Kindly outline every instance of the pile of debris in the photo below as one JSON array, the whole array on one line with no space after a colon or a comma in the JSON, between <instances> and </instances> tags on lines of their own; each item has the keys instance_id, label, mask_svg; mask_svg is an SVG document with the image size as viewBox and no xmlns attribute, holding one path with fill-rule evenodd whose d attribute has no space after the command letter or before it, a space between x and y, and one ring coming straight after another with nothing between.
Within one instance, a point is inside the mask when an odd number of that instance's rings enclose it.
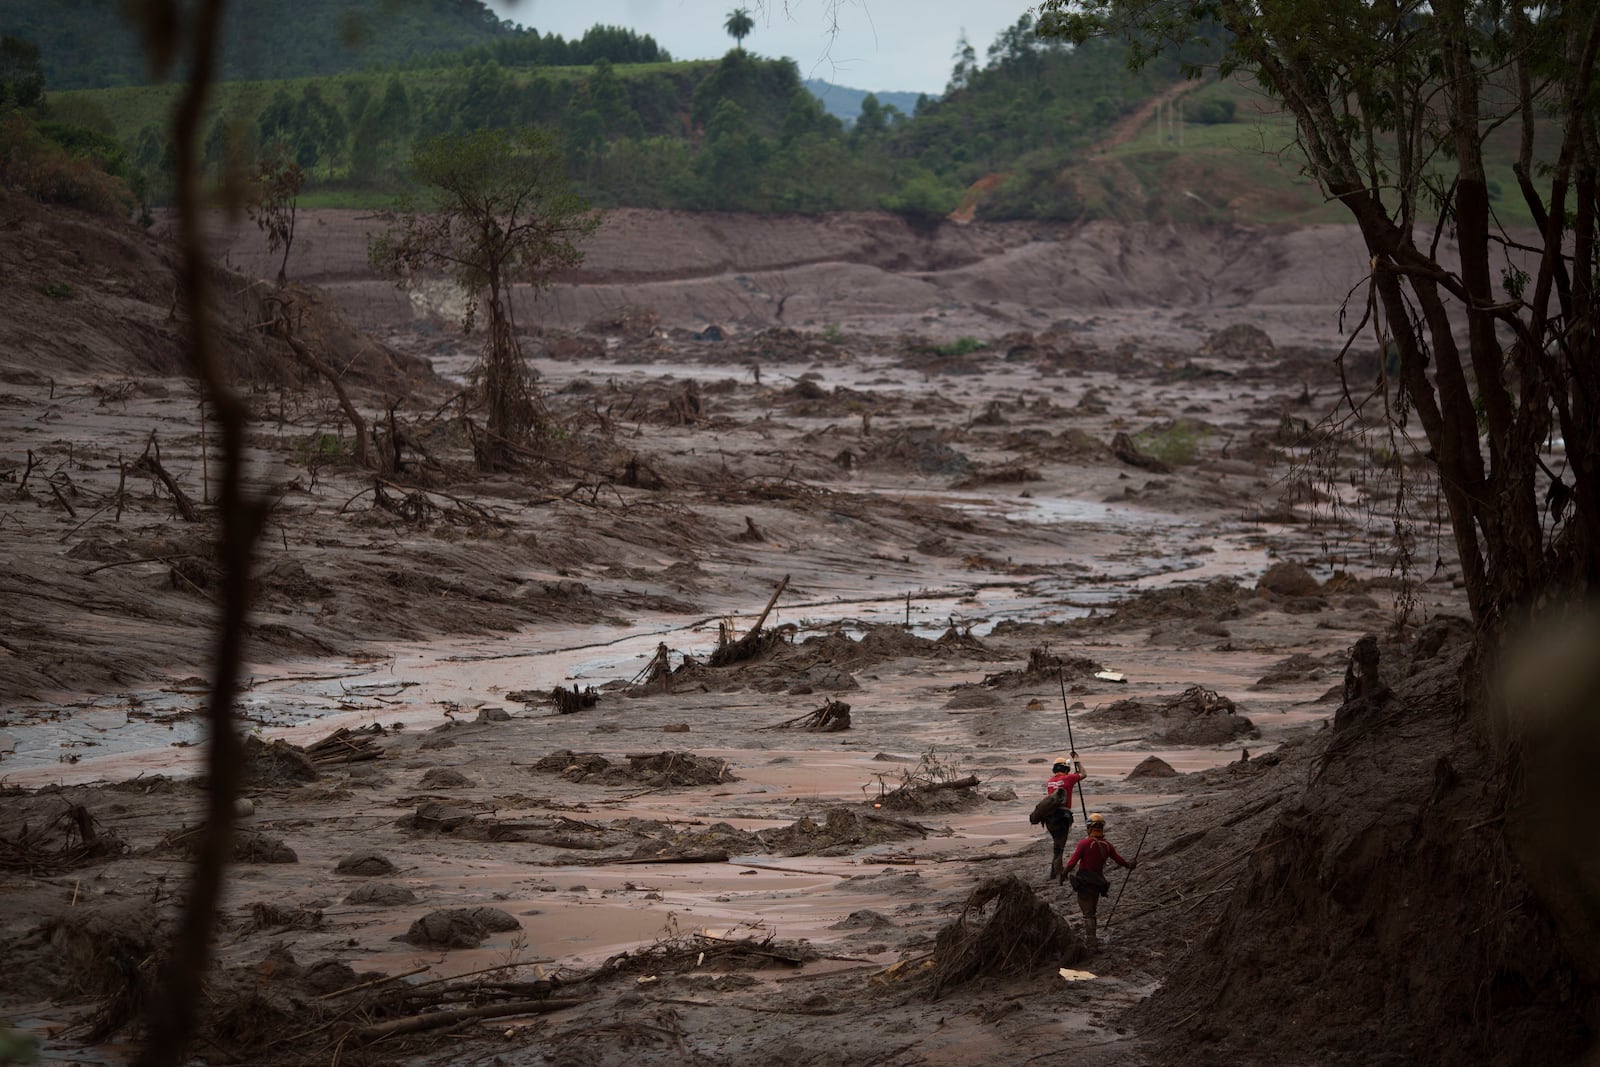
<instances>
[{"instance_id":1,"label":"pile of debris","mask_svg":"<svg viewBox=\"0 0 1600 1067\"><path fill-rule=\"evenodd\" d=\"M850 729L852 722L850 705L841 701L827 700L821 707L814 711L801 716L777 723L762 729L802 729L818 732L836 732Z\"/></svg>"},{"instance_id":2,"label":"pile of debris","mask_svg":"<svg viewBox=\"0 0 1600 1067\"><path fill-rule=\"evenodd\" d=\"M740 780L731 771L727 760L700 756L687 752L668 752L626 755L627 767L617 764L597 753L575 753L570 750L560 750L538 760L533 766L534 771L558 774L569 781L588 784L632 785L652 788L724 784Z\"/></svg>"},{"instance_id":3,"label":"pile of debris","mask_svg":"<svg viewBox=\"0 0 1600 1067\"><path fill-rule=\"evenodd\" d=\"M1022 670L1009 670L986 676L982 684L989 687L1012 689L1049 682L1069 683L1092 676L1104 669L1103 665L1088 657L1052 654L1047 648L1037 647L1030 650L1028 662Z\"/></svg>"},{"instance_id":4,"label":"pile of debris","mask_svg":"<svg viewBox=\"0 0 1600 1067\"><path fill-rule=\"evenodd\" d=\"M1149 739L1159 743L1179 745L1203 745L1226 744L1243 737L1260 737L1259 731L1248 718L1238 713L1237 706L1232 699L1197 684L1158 704L1132 699L1121 700L1086 713L1085 717L1101 725L1153 726Z\"/></svg>"},{"instance_id":5,"label":"pile of debris","mask_svg":"<svg viewBox=\"0 0 1600 1067\"><path fill-rule=\"evenodd\" d=\"M959 916L939 931L933 953L930 996L936 1000L952 988L990 977L1022 977L1075 964L1084 956L1084 946L1076 933L1045 900L1013 874L981 881L965 903Z\"/></svg>"},{"instance_id":6,"label":"pile of debris","mask_svg":"<svg viewBox=\"0 0 1600 1067\"><path fill-rule=\"evenodd\" d=\"M767 849L786 856L817 855L843 855L857 852L863 847L913 836L926 837L933 830L920 824L848 807L837 807L829 809L820 822L811 816L805 816L788 826L759 831L756 836Z\"/></svg>"}]
</instances>

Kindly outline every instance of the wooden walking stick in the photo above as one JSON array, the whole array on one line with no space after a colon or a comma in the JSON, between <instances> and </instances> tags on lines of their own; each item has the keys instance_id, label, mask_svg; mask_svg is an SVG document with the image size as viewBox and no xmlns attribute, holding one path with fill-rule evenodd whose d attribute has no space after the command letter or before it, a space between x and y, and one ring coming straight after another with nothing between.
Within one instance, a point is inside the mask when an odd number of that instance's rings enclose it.
<instances>
[{"instance_id":1,"label":"wooden walking stick","mask_svg":"<svg viewBox=\"0 0 1600 1067\"><path fill-rule=\"evenodd\" d=\"M1108 929L1128 880L1131 878L1132 871L1131 869L1119 887L1118 892L1106 920L1106 928ZM1141 835L1140 841L1136 849L1132 862L1135 867L1149 829L1148 824Z\"/></svg>"},{"instance_id":2,"label":"wooden walking stick","mask_svg":"<svg viewBox=\"0 0 1600 1067\"><path fill-rule=\"evenodd\" d=\"M1062 670L1058 665L1057 672L1069 736L1069 747L1075 761L1076 749L1071 724L1070 715ZM1082 780L1080 780L1077 784L1077 791L1085 821L1085 825L1087 828L1088 815Z\"/></svg>"}]
</instances>

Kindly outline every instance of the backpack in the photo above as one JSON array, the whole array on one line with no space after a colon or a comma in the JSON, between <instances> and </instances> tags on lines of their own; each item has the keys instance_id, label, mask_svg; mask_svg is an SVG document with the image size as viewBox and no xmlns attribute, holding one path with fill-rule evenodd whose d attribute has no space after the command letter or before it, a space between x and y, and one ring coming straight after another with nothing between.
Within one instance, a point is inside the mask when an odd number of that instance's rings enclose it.
<instances>
[{"instance_id":1,"label":"backpack","mask_svg":"<svg viewBox=\"0 0 1600 1067\"><path fill-rule=\"evenodd\" d=\"M1035 806L1029 816L1029 824L1038 825L1063 806L1066 790L1055 790L1047 793Z\"/></svg>"},{"instance_id":2,"label":"backpack","mask_svg":"<svg viewBox=\"0 0 1600 1067\"><path fill-rule=\"evenodd\" d=\"M1068 874L1068 881L1076 892L1088 895L1096 894L1103 897L1109 894L1110 886L1108 881L1101 872L1095 872L1074 870Z\"/></svg>"}]
</instances>

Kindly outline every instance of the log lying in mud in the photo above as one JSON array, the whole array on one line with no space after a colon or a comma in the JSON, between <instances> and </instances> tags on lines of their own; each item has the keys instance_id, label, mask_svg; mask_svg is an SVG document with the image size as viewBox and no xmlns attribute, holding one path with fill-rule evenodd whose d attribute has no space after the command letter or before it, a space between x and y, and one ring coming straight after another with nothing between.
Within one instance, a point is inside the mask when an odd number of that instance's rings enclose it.
<instances>
[{"instance_id":1,"label":"log lying in mud","mask_svg":"<svg viewBox=\"0 0 1600 1067\"><path fill-rule=\"evenodd\" d=\"M475 1019L488 1019L531 1014L549 1013L588 1003L590 998L548 998L436 1011L390 1020L353 1031L349 1036L357 1042L366 1043L390 1037L436 1029Z\"/></svg>"},{"instance_id":2,"label":"log lying in mud","mask_svg":"<svg viewBox=\"0 0 1600 1067\"><path fill-rule=\"evenodd\" d=\"M159 448L154 431L152 431L143 454L131 467L145 473L160 482L168 490L181 517L187 522L196 522L199 518L198 511L186 493L161 463Z\"/></svg>"},{"instance_id":3,"label":"log lying in mud","mask_svg":"<svg viewBox=\"0 0 1600 1067\"><path fill-rule=\"evenodd\" d=\"M312 763L317 766L342 764L366 761L380 758L382 750L374 745L375 736L342 728L307 747L304 751Z\"/></svg>"},{"instance_id":4,"label":"log lying in mud","mask_svg":"<svg viewBox=\"0 0 1600 1067\"><path fill-rule=\"evenodd\" d=\"M603 859L591 861L593 865L607 864L614 865L664 864L710 863L727 863L731 855L724 849L669 849L653 855L627 857L607 860Z\"/></svg>"}]
</instances>

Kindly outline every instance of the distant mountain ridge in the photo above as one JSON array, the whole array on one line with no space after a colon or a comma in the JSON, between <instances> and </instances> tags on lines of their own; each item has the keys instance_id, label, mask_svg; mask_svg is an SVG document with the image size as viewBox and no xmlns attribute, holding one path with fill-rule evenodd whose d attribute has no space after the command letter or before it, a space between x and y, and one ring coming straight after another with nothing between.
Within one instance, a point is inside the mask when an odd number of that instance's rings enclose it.
<instances>
[{"instance_id":1,"label":"distant mountain ridge","mask_svg":"<svg viewBox=\"0 0 1600 1067\"><path fill-rule=\"evenodd\" d=\"M893 106L909 117L914 113L919 100L925 94L897 91L871 91L837 85L821 79L807 78L803 84L822 104L827 112L847 123L853 122L859 115L862 102L868 94L875 95L880 105Z\"/></svg>"}]
</instances>

